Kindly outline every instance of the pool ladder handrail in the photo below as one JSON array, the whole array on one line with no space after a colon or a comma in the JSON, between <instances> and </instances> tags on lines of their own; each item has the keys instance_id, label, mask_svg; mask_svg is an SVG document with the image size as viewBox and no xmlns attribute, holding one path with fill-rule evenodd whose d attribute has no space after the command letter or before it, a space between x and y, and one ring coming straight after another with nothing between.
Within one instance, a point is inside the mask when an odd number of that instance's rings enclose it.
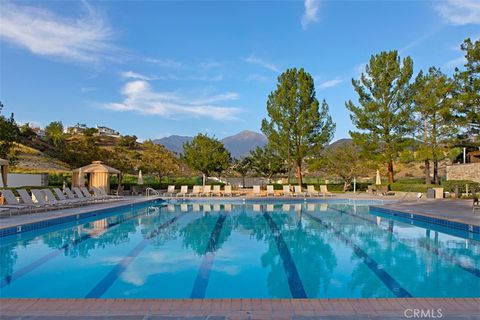
<instances>
[{"instance_id":1,"label":"pool ladder handrail","mask_svg":"<svg viewBox=\"0 0 480 320\"><path fill-rule=\"evenodd\" d=\"M160 193L156 190L150 187L147 187L146 190L146 196L148 199L151 195L152 194L157 195L155 196L160 196Z\"/></svg>"}]
</instances>

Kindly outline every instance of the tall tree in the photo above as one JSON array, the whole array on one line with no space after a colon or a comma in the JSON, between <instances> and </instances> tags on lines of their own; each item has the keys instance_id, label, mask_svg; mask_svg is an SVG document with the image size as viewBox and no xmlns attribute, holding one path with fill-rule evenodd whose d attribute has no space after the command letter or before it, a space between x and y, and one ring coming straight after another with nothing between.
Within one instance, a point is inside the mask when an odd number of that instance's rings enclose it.
<instances>
[{"instance_id":1,"label":"tall tree","mask_svg":"<svg viewBox=\"0 0 480 320\"><path fill-rule=\"evenodd\" d=\"M249 158L250 160L252 170L259 175L267 179L269 184L272 178L278 174L286 172L286 161L274 150L268 145L267 145L263 147L258 147L250 152Z\"/></svg>"},{"instance_id":2,"label":"tall tree","mask_svg":"<svg viewBox=\"0 0 480 320\"><path fill-rule=\"evenodd\" d=\"M205 186L206 178L213 173L220 173L227 169L231 160L231 155L225 148L222 142L212 137L210 137L204 134L199 134L190 142L186 142L183 146L183 157L185 161L190 168L201 172L203 176L203 184Z\"/></svg>"},{"instance_id":3,"label":"tall tree","mask_svg":"<svg viewBox=\"0 0 480 320\"><path fill-rule=\"evenodd\" d=\"M48 141L54 145L56 147L63 143L65 138L64 129L62 122L58 121L54 121L45 127L45 135Z\"/></svg>"},{"instance_id":4,"label":"tall tree","mask_svg":"<svg viewBox=\"0 0 480 320\"><path fill-rule=\"evenodd\" d=\"M371 57L368 65L359 80L352 79L352 84L358 96L358 106L351 101L346 102L346 107L351 113L351 120L361 132L349 132L356 144L360 145L364 151L375 157L377 161L386 165L389 183L394 182L394 167L393 162L397 158L399 150L404 149L406 141L405 135L413 129L412 90L410 81L413 73L413 61L409 56L401 61L397 51L381 52L381 53Z\"/></svg>"},{"instance_id":5,"label":"tall tree","mask_svg":"<svg viewBox=\"0 0 480 320\"><path fill-rule=\"evenodd\" d=\"M309 168L313 170L319 170L328 176L337 177L343 180L344 184L343 191L347 191L354 177L362 176L366 171L365 161L358 147L351 140L340 145L327 148L320 157L314 160Z\"/></svg>"},{"instance_id":6,"label":"tall tree","mask_svg":"<svg viewBox=\"0 0 480 320\"><path fill-rule=\"evenodd\" d=\"M141 168L148 173L152 174L157 176L160 182L162 178L168 175L177 173L179 169L178 161L172 152L166 149L163 145L156 144L151 141L152 140L148 140L143 143L143 152L140 159L141 163Z\"/></svg>"},{"instance_id":7,"label":"tall tree","mask_svg":"<svg viewBox=\"0 0 480 320\"><path fill-rule=\"evenodd\" d=\"M3 109L3 105L0 101L0 158L6 159L12 164L17 160L16 153L14 150L14 142L17 141L19 135L19 131L18 127L15 122L13 112L9 118L7 118L1 114Z\"/></svg>"},{"instance_id":8,"label":"tall tree","mask_svg":"<svg viewBox=\"0 0 480 320\"><path fill-rule=\"evenodd\" d=\"M262 119L262 132L267 136L270 146L284 159L295 164L298 184L302 185L302 167L304 159L309 156L317 155L331 139L336 128L328 112L328 106L325 99L320 107L317 99L312 76L303 69L298 70L294 68L287 70L279 76L276 90L270 93L267 103L267 110L269 119Z\"/></svg>"},{"instance_id":9,"label":"tall tree","mask_svg":"<svg viewBox=\"0 0 480 320\"><path fill-rule=\"evenodd\" d=\"M458 132L458 119L456 119L452 95L456 84L438 69L432 66L426 75L421 71L416 78L415 83L415 91L414 96L415 110L419 117L419 123L418 128L423 141L422 147L418 152L423 158L425 165L425 183L429 184L432 183L430 176L430 160L433 161L433 183L439 184L438 168L439 156L444 154L442 146Z\"/></svg>"},{"instance_id":10,"label":"tall tree","mask_svg":"<svg viewBox=\"0 0 480 320\"><path fill-rule=\"evenodd\" d=\"M459 110L463 116L464 123L469 129L470 133L476 132L478 135L480 132L480 38L474 42L468 38L461 44L461 49L465 52L466 64L464 65L465 69L463 70L456 68L455 73L455 79L458 84L458 90L457 94ZM480 142L477 137L476 146L480 145Z\"/></svg>"},{"instance_id":11,"label":"tall tree","mask_svg":"<svg viewBox=\"0 0 480 320\"><path fill-rule=\"evenodd\" d=\"M242 179L242 186L245 187L245 178L250 171L252 167L252 160L251 158L247 156L240 160L236 158L233 162L232 169L238 173L239 173Z\"/></svg>"}]
</instances>

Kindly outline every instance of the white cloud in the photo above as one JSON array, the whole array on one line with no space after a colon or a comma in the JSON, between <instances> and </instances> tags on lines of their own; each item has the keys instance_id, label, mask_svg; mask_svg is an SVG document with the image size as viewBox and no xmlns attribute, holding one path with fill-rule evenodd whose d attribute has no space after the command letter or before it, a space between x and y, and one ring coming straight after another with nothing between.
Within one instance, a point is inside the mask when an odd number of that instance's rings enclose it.
<instances>
[{"instance_id":1,"label":"white cloud","mask_svg":"<svg viewBox=\"0 0 480 320\"><path fill-rule=\"evenodd\" d=\"M221 66L221 63L214 61L210 61L206 62L200 63L200 67L203 69L210 69L215 68Z\"/></svg>"},{"instance_id":2,"label":"white cloud","mask_svg":"<svg viewBox=\"0 0 480 320\"><path fill-rule=\"evenodd\" d=\"M242 59L246 62L258 65L262 67L278 73L280 72L280 69L275 65L271 63L265 61L253 55L250 55L249 57Z\"/></svg>"},{"instance_id":3,"label":"white cloud","mask_svg":"<svg viewBox=\"0 0 480 320\"><path fill-rule=\"evenodd\" d=\"M238 94L234 93L228 93L204 97L186 99L185 96L167 92L155 92L147 81L138 79L126 83L121 92L125 99L121 102L105 103L99 104L100 107L115 111L131 111L147 115L155 115L163 117L171 117L179 115L183 115L199 117L209 117L218 120L235 119L235 115L241 111L239 108L213 105L216 103L238 99Z\"/></svg>"},{"instance_id":4,"label":"white cloud","mask_svg":"<svg viewBox=\"0 0 480 320\"><path fill-rule=\"evenodd\" d=\"M145 61L149 63L151 63L157 65L161 67L172 68L180 68L184 66L182 62L176 60L168 59L147 58L146 58Z\"/></svg>"},{"instance_id":5,"label":"white cloud","mask_svg":"<svg viewBox=\"0 0 480 320\"><path fill-rule=\"evenodd\" d=\"M124 71L126 72L122 72L121 75L123 78L130 79L136 79L148 81L154 80L161 79L160 77L147 76L131 71Z\"/></svg>"},{"instance_id":6,"label":"white cloud","mask_svg":"<svg viewBox=\"0 0 480 320\"><path fill-rule=\"evenodd\" d=\"M316 22L320 19L319 18L320 0L304 0L304 3L305 11L302 17L301 23L304 30L307 28L310 23Z\"/></svg>"},{"instance_id":7,"label":"white cloud","mask_svg":"<svg viewBox=\"0 0 480 320\"><path fill-rule=\"evenodd\" d=\"M34 6L19 5L9 2L2 2L2 9L0 13L0 37L7 41L27 49L36 55L61 57L69 60L87 62L97 61L114 49L109 43L112 37L112 31L101 16L85 2L84 6L86 13L80 17L66 17L57 15L50 11Z\"/></svg>"},{"instance_id":8,"label":"white cloud","mask_svg":"<svg viewBox=\"0 0 480 320\"><path fill-rule=\"evenodd\" d=\"M445 0L447 1L441 1L436 7L436 8L440 15L450 23L454 25L480 24L480 0Z\"/></svg>"},{"instance_id":9,"label":"white cloud","mask_svg":"<svg viewBox=\"0 0 480 320\"><path fill-rule=\"evenodd\" d=\"M335 78L335 79L328 80L321 83L318 86L319 89L325 89L329 88L334 87L343 82L343 80L339 78Z\"/></svg>"}]
</instances>

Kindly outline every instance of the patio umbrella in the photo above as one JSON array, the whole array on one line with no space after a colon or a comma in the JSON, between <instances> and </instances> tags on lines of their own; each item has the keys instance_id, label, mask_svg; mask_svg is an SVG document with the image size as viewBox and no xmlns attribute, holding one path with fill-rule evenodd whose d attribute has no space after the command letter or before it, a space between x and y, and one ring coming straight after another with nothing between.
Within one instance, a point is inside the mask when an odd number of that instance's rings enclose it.
<instances>
[{"instance_id":1,"label":"patio umbrella","mask_svg":"<svg viewBox=\"0 0 480 320\"><path fill-rule=\"evenodd\" d=\"M375 184L377 185L381 185L381 179L379 170L377 170L376 173L376 180Z\"/></svg>"},{"instance_id":2,"label":"patio umbrella","mask_svg":"<svg viewBox=\"0 0 480 320\"><path fill-rule=\"evenodd\" d=\"M138 175L138 179L137 184L139 185L143 185L144 183L142 172L143 171L139 170Z\"/></svg>"}]
</instances>

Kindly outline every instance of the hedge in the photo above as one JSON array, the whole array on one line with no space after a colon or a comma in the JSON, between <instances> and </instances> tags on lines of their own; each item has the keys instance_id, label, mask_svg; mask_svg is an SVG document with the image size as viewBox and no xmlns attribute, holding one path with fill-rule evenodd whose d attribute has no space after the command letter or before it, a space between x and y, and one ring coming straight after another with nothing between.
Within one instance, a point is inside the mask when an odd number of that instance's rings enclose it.
<instances>
[{"instance_id":1,"label":"hedge","mask_svg":"<svg viewBox=\"0 0 480 320\"><path fill-rule=\"evenodd\" d=\"M466 180L449 180L443 182L442 187L448 192L455 192L455 186L459 186L458 187L459 192L464 193L466 192L466 186L468 183L468 188L470 192L473 189L480 191L480 183L472 181Z\"/></svg>"}]
</instances>

